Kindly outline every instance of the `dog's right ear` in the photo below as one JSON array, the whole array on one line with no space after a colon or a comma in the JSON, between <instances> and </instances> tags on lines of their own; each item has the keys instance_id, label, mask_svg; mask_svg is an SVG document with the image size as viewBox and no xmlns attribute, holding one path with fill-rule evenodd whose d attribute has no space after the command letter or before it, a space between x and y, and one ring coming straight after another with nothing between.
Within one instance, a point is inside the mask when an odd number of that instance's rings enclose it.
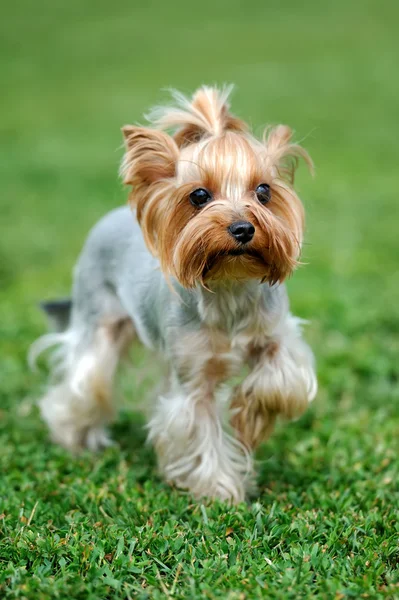
<instances>
[{"instance_id":1,"label":"dog's right ear","mask_svg":"<svg viewBox=\"0 0 399 600\"><path fill-rule=\"evenodd\" d=\"M122 163L120 171L124 183L136 187L148 186L160 180L170 178L175 175L176 165L179 153L177 145L169 135L159 130L144 127L134 126L126 126L121 129L124 135L126 151Z\"/></svg>"}]
</instances>

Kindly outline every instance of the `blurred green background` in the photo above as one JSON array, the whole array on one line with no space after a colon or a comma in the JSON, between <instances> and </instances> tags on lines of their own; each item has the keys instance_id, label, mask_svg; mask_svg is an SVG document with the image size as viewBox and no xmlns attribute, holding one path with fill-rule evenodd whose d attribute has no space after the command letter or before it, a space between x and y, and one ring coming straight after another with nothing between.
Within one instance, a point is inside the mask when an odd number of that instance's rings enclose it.
<instances>
[{"instance_id":1,"label":"blurred green background","mask_svg":"<svg viewBox=\"0 0 399 600\"><path fill-rule=\"evenodd\" d=\"M22 526L20 518L40 498L35 536L45 534L49 518L60 535L65 525L63 518L79 507L87 517L79 531L82 538L94 527L90 517L99 503L88 506L85 486L93 469L104 477L95 483L93 494L108 480L112 493L112 474L126 463L131 495L138 494L144 504L134 523L156 508L156 496L170 503L170 521L185 501L156 478L152 455L145 449L130 446L132 416L121 416L122 450L108 450L104 458L73 459L47 442L47 436L33 403L45 378L28 373L25 356L30 342L44 331L45 323L36 302L68 293L73 265L89 228L105 212L127 201L117 174L122 154L121 125L142 121L144 111L168 97L163 89L171 87L190 93L201 84L234 82L233 110L260 132L266 123L288 123L316 162L314 180L301 168L297 185L307 211L307 234L303 257L306 263L288 284L294 311L311 322L306 333L316 353L321 387L314 409L300 422L281 429L261 452L260 501L267 508L275 501L282 519L306 518L315 506L323 512L323 494L330 498L339 488L350 497L344 511L349 524L372 511L378 497L385 523L393 523L398 511L390 501L397 492L398 376L399 285L398 200L398 118L399 78L397 72L399 5L393 1L245 1L160 2L135 0L70 2L22 0L3 4L0 31L1 112L0 209L0 461L4 478L0 486L7 560L13 565L42 564L42 550L18 550L12 533ZM140 349L135 348L136 375L124 377L123 390L128 403L137 403L146 394L155 369ZM367 576L349 566L345 578L356 583L355 595L394 581L390 575ZM386 539L393 539L393 529L379 533L370 546L371 560ZM219 565L224 598L235 580L233 574ZM34 596L5 577L4 593ZM64 486L63 501L51 497L50 473L54 489ZM294 598L306 592L294 571ZM340 574L330 574L332 594L340 589ZM49 572L65 587L66 581L53 562ZM189 541L194 521L187 522L180 534ZM217 553L219 539L215 533L207 552ZM282 564L287 573L296 560L288 554ZM155 577L151 597L164 597ZM284 585L271 568L269 585ZM331 557L351 551L345 545L331 550ZM54 585L42 574L39 589ZM312 579L315 593L325 588L317 579ZM305 532L295 543L312 542ZM145 480L153 483L143 491L138 484ZM394 563L381 559L388 573ZM328 511L342 512L342 507L329 505ZM338 515L330 528L341 527ZM299 494L297 505L289 494ZM124 509L115 509L123 521ZM70 594L79 595L71 583ZM216 509L209 518L219 519Z\"/></svg>"},{"instance_id":2,"label":"blurred green background","mask_svg":"<svg viewBox=\"0 0 399 600\"><path fill-rule=\"evenodd\" d=\"M142 121L143 112L168 96L160 91L171 86L189 93L202 83L236 83L233 108L259 131L264 124L281 122L291 124L317 164L315 181L304 174L298 182L308 213L308 232L304 258L311 263L293 279L296 296L307 316L320 317L320 308L329 311L334 303L362 302L362 310L393 303L398 250L395 213L398 152L398 104L399 80L395 72L398 13L394 3L368 2L303 3L289 2L205 2L189 5L182 2L121 2L20 2L6 6L1 28L2 108L1 112L2 158L0 167L2 184L0 261L2 278L1 292L10 294L17 284L20 293L12 301L29 308L36 298L64 292L69 281L69 272L89 226L106 211L126 201L126 194L117 178L122 142L119 128L125 123Z\"/></svg>"}]
</instances>

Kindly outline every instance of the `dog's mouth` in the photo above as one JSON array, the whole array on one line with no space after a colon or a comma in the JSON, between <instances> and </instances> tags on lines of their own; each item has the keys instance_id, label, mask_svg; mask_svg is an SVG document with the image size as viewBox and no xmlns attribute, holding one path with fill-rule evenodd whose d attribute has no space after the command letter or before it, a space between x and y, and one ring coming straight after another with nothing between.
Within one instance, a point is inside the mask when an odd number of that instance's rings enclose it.
<instances>
[{"instance_id":1,"label":"dog's mouth","mask_svg":"<svg viewBox=\"0 0 399 600\"><path fill-rule=\"evenodd\" d=\"M208 258L202 274L202 279L205 279L210 272L220 260L224 258L249 257L255 258L264 262L263 257L259 253L252 249L244 246L242 247L238 247L227 251L223 251L219 252Z\"/></svg>"},{"instance_id":2,"label":"dog's mouth","mask_svg":"<svg viewBox=\"0 0 399 600\"><path fill-rule=\"evenodd\" d=\"M249 253L248 249L244 247L244 248L239 247L239 248L234 249L227 252L225 255L230 256L241 256Z\"/></svg>"}]
</instances>

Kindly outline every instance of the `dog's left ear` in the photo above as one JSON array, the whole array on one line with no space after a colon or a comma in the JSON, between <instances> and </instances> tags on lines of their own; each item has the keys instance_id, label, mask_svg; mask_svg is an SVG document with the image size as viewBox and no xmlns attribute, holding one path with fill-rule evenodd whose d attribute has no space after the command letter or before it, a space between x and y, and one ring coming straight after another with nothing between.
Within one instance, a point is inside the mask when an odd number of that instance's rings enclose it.
<instances>
[{"instance_id":1,"label":"dog's left ear","mask_svg":"<svg viewBox=\"0 0 399 600\"><path fill-rule=\"evenodd\" d=\"M264 134L264 142L266 146L268 155L271 161L276 167L280 176L286 179L293 184L296 169L298 166L299 159L303 158L311 173L313 173L313 162L310 156L306 150L298 144L292 143L292 137L293 133L290 127L283 125L279 125L271 129L267 129Z\"/></svg>"},{"instance_id":2,"label":"dog's left ear","mask_svg":"<svg viewBox=\"0 0 399 600\"><path fill-rule=\"evenodd\" d=\"M136 126L124 126L122 130L124 137L126 150L120 170L124 183L135 187L148 186L160 180L170 178L175 175L176 164L179 153L177 145L169 135L161 131L149 128Z\"/></svg>"}]
</instances>

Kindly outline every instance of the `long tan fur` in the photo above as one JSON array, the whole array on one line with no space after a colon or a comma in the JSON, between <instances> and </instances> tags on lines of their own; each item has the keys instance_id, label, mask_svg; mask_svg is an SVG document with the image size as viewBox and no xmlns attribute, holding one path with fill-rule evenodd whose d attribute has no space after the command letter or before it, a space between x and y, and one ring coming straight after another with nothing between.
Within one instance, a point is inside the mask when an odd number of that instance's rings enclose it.
<instances>
[{"instance_id":1,"label":"long tan fur","mask_svg":"<svg viewBox=\"0 0 399 600\"><path fill-rule=\"evenodd\" d=\"M164 273L175 276L184 287L192 287L199 281L221 278L252 278L274 282L283 281L297 265L302 243L304 216L302 205L292 186L294 172L299 158L303 158L311 167L311 159L303 148L291 142L292 132L288 127L281 125L267 131L260 142L248 132L246 124L231 114L228 100L231 87L220 89L203 86L189 99L174 91L177 107L159 108L152 112L151 117L154 127L140 127L128 126L123 129L126 143L126 152L121 170L124 182L133 186L129 200L135 209L149 248L159 257ZM228 234L228 227L232 222L243 219L252 222L257 232L246 255L234 256L236 241ZM212 193L214 200L200 210L193 207L189 200L190 191L202 186ZM270 203L263 207L256 198L255 189L261 183L269 183L272 195ZM163 129L172 130L172 135L167 134Z\"/></svg>"},{"instance_id":2,"label":"long tan fur","mask_svg":"<svg viewBox=\"0 0 399 600\"><path fill-rule=\"evenodd\" d=\"M148 116L149 120L157 127L164 130L173 130L176 143L181 147L200 141L203 137L220 135L226 131L247 132L247 126L243 121L231 114L229 100L233 87L229 85L219 90L214 87L204 86L198 89L191 99L176 91L171 92L177 106L157 107Z\"/></svg>"}]
</instances>

